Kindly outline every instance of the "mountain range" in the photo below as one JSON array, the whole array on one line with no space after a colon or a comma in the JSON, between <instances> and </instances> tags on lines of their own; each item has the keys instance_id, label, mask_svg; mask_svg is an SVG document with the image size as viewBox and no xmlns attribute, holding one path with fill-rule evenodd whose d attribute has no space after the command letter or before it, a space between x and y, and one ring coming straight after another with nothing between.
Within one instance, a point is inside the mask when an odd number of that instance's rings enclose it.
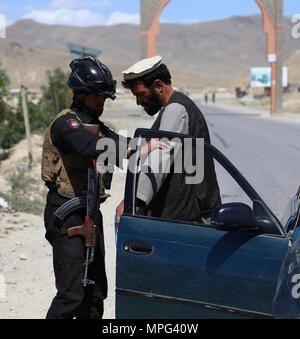
<instances>
[{"instance_id":1,"label":"mountain range","mask_svg":"<svg viewBox=\"0 0 300 339\"><path fill-rule=\"evenodd\" d=\"M191 24L170 24L164 23L160 25L160 34L157 40L157 54L161 55L172 73L174 85L184 88L197 88L231 86L250 78L250 67L267 67L267 39L263 32L263 21L261 15L244 17L235 16L224 20ZM25 19L18 21L6 28L6 39L0 39L0 67L6 70L11 80L11 86L16 89L22 84L30 88L39 88L46 80L45 71L60 67L67 72L70 61L70 55L66 44L73 43L102 50L100 59L109 66L117 80L121 81L121 71L140 59L139 36L139 25L122 24L111 26L79 27L56 25L48 25ZM300 76L294 76L300 73L298 58L300 47L300 39L294 39L291 34L292 25L291 18L285 18L284 33L284 58L292 69L293 80L300 82Z\"/></svg>"}]
</instances>

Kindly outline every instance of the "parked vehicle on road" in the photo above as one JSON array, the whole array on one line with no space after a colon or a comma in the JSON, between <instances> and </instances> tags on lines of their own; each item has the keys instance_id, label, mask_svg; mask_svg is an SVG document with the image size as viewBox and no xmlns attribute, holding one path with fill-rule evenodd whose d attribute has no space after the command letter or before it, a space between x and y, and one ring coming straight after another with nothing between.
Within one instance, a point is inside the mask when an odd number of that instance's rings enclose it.
<instances>
[{"instance_id":1,"label":"parked vehicle on road","mask_svg":"<svg viewBox=\"0 0 300 339\"><path fill-rule=\"evenodd\" d=\"M280 221L242 174L223 154L210 144L204 144L204 150L214 158L215 163L219 163L249 198L250 206L241 201L223 203L214 210L209 224L176 220L165 220L147 215L136 215L136 190L138 174L138 157L131 157L130 161L135 163L136 171L127 171L124 214L121 218L117 235L116 284L116 318L154 318L158 319L171 318L273 318L273 301L276 291L279 274L286 255L300 235L299 212L300 192L290 199L284 219ZM134 137L153 138L167 138L171 140L175 136L183 140L191 137L167 132L142 129L138 129Z\"/></svg>"}]
</instances>

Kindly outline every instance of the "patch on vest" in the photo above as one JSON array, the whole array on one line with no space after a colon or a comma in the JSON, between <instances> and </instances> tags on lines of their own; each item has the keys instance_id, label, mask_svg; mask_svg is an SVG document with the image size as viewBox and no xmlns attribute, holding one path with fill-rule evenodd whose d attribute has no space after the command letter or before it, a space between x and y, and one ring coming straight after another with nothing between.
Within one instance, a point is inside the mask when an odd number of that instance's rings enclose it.
<instances>
[{"instance_id":1,"label":"patch on vest","mask_svg":"<svg viewBox=\"0 0 300 339\"><path fill-rule=\"evenodd\" d=\"M72 129L78 129L81 125L79 121L75 119L71 119L67 120L67 126Z\"/></svg>"}]
</instances>

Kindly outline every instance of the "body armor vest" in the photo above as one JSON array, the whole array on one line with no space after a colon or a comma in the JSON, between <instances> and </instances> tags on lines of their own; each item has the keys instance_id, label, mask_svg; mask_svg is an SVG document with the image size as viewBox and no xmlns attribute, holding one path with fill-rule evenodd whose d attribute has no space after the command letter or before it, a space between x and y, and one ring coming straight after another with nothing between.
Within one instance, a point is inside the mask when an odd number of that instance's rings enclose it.
<instances>
[{"instance_id":1,"label":"body armor vest","mask_svg":"<svg viewBox=\"0 0 300 339\"><path fill-rule=\"evenodd\" d=\"M85 127L85 125L74 111L67 109L58 114L52 121L46 132L44 140L42 156L42 161L41 176L43 181L54 183L59 194L70 199L83 195L84 192L87 192L88 174L88 168L93 167L93 160L75 153L63 154L58 148L53 145L51 138L51 128L54 122L60 117L67 113L71 113L75 115L76 118L85 128L90 129L87 124ZM99 193L101 202L103 202L111 195L105 194L104 179L105 173L101 177ZM97 135L102 136L98 129Z\"/></svg>"}]
</instances>

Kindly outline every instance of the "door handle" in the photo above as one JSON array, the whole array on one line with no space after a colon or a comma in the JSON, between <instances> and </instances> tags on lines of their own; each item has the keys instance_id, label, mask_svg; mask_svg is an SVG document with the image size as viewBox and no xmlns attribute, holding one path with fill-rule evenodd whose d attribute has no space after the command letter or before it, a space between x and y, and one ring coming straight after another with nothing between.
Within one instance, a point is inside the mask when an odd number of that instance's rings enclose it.
<instances>
[{"instance_id":1,"label":"door handle","mask_svg":"<svg viewBox=\"0 0 300 339\"><path fill-rule=\"evenodd\" d=\"M150 244L144 241L138 240L126 240L123 244L123 249L124 251L134 255L151 255L153 252L153 246Z\"/></svg>"}]
</instances>

